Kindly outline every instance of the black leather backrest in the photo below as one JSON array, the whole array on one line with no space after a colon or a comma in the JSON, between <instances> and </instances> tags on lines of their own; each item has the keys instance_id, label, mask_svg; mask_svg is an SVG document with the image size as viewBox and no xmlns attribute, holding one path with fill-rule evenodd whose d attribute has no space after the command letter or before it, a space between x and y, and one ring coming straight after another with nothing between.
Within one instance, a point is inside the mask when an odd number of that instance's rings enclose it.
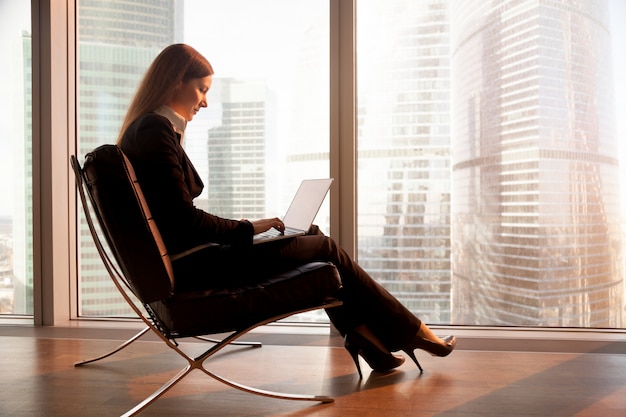
<instances>
[{"instance_id":1,"label":"black leather backrest","mask_svg":"<svg viewBox=\"0 0 626 417\"><path fill-rule=\"evenodd\" d=\"M121 269L136 295L144 304L164 299L172 294L174 282L171 262L157 228L152 219L131 166L121 150L116 145L103 145L87 154L83 168L85 181L90 199L95 210L103 233Z\"/></svg>"}]
</instances>

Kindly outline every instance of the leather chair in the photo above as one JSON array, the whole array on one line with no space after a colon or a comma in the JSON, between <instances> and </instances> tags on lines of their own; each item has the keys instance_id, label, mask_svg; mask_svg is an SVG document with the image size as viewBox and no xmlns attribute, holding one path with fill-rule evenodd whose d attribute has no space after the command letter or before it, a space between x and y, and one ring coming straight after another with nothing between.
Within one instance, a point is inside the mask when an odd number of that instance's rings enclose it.
<instances>
[{"instance_id":1,"label":"leather chair","mask_svg":"<svg viewBox=\"0 0 626 417\"><path fill-rule=\"evenodd\" d=\"M108 357L132 343L148 331L153 331L168 346L186 360L186 366L168 382L124 415L135 415L157 399L194 369L198 369L213 378L232 387L251 393L275 398L327 402L332 402L333 398L325 396L286 394L253 388L224 378L206 369L205 364L209 358L229 344L261 345L255 342L249 343L236 341L243 335L255 328L302 312L338 306L342 303L333 297L342 286L335 265L323 262L313 262L268 278L253 286L232 289L178 292L172 264L189 253L169 256L144 198L130 162L116 145L103 145L88 153L82 168L75 156L71 155L71 164L75 174L77 187L90 231L105 267L122 296L133 310L146 325L144 329L109 353L76 363L80 366ZM193 336L214 343L200 356L191 356L184 352L177 340ZM95 227L92 214L97 218L100 228ZM220 335L219 339L207 339L207 335Z\"/></svg>"}]
</instances>

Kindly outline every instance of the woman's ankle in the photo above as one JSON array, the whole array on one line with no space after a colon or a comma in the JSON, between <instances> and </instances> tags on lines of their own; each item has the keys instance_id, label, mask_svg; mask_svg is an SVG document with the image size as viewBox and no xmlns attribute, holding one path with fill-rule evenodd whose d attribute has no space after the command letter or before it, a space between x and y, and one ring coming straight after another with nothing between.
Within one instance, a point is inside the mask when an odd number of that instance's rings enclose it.
<instances>
[{"instance_id":1,"label":"woman's ankle","mask_svg":"<svg viewBox=\"0 0 626 417\"><path fill-rule=\"evenodd\" d=\"M431 329L427 327L424 323L422 323L417 333L417 336L435 343L444 344L446 343L440 338L433 333Z\"/></svg>"}]
</instances>

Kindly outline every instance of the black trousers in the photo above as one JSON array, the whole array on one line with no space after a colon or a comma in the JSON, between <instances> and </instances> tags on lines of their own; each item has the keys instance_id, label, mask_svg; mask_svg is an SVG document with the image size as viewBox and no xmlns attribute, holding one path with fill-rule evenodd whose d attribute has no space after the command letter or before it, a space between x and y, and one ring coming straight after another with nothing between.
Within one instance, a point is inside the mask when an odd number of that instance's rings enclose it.
<instances>
[{"instance_id":1,"label":"black trousers","mask_svg":"<svg viewBox=\"0 0 626 417\"><path fill-rule=\"evenodd\" d=\"M360 325L366 325L390 351L398 351L413 338L421 326L421 321L405 307L392 295L372 278L332 239L324 235L314 225L308 235L250 246L222 246L198 253L185 261L187 265L175 265L177 277L193 276L194 282L185 284L195 289L204 288L230 288L251 283L264 277L301 264L316 261L330 261L337 267L343 286L339 296L344 305L326 310L331 321L342 335ZM212 270L211 276L204 283L199 270ZM187 271L195 271L195 273L184 273Z\"/></svg>"}]
</instances>

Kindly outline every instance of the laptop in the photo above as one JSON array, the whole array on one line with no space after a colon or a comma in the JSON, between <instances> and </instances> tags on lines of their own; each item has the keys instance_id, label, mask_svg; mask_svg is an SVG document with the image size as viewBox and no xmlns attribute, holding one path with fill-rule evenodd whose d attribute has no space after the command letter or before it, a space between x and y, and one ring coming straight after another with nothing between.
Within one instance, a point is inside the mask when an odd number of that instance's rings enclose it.
<instances>
[{"instance_id":1,"label":"laptop","mask_svg":"<svg viewBox=\"0 0 626 417\"><path fill-rule=\"evenodd\" d=\"M282 220L285 225L285 231L282 233L273 228L253 236L253 244L258 244L292 237L306 234L319 210L334 178L328 178L326 179L311 179L303 180L298 189L287 211Z\"/></svg>"}]
</instances>

